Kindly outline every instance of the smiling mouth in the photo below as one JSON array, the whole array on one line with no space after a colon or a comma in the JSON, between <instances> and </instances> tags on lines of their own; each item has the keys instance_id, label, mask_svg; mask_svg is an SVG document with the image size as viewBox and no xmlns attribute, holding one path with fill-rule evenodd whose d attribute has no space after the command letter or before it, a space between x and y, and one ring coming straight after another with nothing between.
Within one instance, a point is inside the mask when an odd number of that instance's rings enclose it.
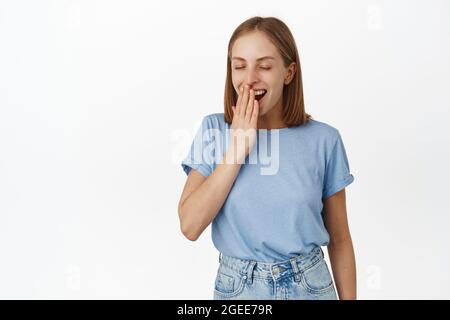
<instances>
[{"instance_id":1,"label":"smiling mouth","mask_svg":"<svg viewBox=\"0 0 450 320\"><path fill-rule=\"evenodd\" d=\"M261 94L255 95L255 99L259 102L265 95L267 92L268 91L264 90L263 91Z\"/></svg>"}]
</instances>

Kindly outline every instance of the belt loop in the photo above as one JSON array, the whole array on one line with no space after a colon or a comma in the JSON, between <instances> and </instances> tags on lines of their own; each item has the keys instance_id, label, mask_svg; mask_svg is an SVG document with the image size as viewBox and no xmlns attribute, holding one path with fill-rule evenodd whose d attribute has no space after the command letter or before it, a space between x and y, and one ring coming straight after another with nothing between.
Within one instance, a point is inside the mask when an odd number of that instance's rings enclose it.
<instances>
[{"instance_id":1,"label":"belt loop","mask_svg":"<svg viewBox=\"0 0 450 320\"><path fill-rule=\"evenodd\" d=\"M221 263L222 258L222 254L220 251L219 253L219 263Z\"/></svg>"},{"instance_id":2,"label":"belt loop","mask_svg":"<svg viewBox=\"0 0 450 320\"><path fill-rule=\"evenodd\" d=\"M249 284L252 284L253 276L253 270L256 264L256 261L252 260L251 259L247 265L246 276L243 277L247 280L248 285Z\"/></svg>"},{"instance_id":3,"label":"belt loop","mask_svg":"<svg viewBox=\"0 0 450 320\"><path fill-rule=\"evenodd\" d=\"M296 258L292 258L290 261L293 269L294 275L294 279L296 282L300 282L300 272L298 268L297 261L297 259Z\"/></svg>"}]
</instances>

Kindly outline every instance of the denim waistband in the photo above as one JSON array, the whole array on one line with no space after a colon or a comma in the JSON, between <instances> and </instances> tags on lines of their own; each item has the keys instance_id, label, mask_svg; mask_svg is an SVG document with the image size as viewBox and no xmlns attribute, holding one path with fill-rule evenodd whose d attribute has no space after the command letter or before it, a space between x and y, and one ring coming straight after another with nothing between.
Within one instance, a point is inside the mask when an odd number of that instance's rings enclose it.
<instances>
[{"instance_id":1,"label":"denim waistband","mask_svg":"<svg viewBox=\"0 0 450 320\"><path fill-rule=\"evenodd\" d=\"M265 279L271 278L275 280L288 276L294 275L295 279L299 280L301 272L305 271L323 259L324 259L324 254L320 246L317 246L306 254L301 254L289 259L283 261L272 263L262 262L251 260L242 259L225 255L221 253L219 255L219 260L220 264L233 270L250 279L254 277Z\"/></svg>"}]
</instances>

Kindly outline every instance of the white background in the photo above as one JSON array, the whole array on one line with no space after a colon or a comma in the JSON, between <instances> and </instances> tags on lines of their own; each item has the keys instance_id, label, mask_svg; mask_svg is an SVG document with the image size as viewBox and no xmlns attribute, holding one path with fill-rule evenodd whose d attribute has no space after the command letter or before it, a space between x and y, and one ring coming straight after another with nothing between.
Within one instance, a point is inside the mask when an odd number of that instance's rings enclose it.
<instances>
[{"instance_id":1,"label":"white background","mask_svg":"<svg viewBox=\"0 0 450 320\"><path fill-rule=\"evenodd\" d=\"M417 1L229 1L0 1L0 298L46 299L50 298L211 299L219 256L210 239L210 227L195 243L185 239L179 229L177 205L186 177L180 165L203 115L223 111L227 43L232 33L241 22L254 15L275 16L283 20L294 34L300 54L307 112L317 119L335 127L341 132L355 181L347 189L347 208L356 254L358 273L358 298L363 299L409 299L450 298L450 252L447 232L450 220L448 205L450 146L449 106L450 100L450 2L443 0Z\"/></svg>"}]
</instances>

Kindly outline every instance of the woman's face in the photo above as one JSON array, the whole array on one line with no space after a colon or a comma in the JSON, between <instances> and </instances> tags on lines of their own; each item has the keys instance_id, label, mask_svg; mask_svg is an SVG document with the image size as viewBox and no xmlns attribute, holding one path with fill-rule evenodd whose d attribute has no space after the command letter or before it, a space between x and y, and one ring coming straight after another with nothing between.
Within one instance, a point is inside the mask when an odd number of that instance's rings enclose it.
<instances>
[{"instance_id":1,"label":"woman's face","mask_svg":"<svg viewBox=\"0 0 450 320\"><path fill-rule=\"evenodd\" d=\"M244 35L238 38L233 45L231 57L232 81L236 93L239 93L239 89L247 84L251 88L256 90L263 89L267 91L259 102L260 107L259 116L261 116L276 108L282 108L282 100L283 86L291 81L295 71L295 63L293 63L287 68L284 67L282 59L276 48L262 32L256 31Z\"/></svg>"}]
</instances>

